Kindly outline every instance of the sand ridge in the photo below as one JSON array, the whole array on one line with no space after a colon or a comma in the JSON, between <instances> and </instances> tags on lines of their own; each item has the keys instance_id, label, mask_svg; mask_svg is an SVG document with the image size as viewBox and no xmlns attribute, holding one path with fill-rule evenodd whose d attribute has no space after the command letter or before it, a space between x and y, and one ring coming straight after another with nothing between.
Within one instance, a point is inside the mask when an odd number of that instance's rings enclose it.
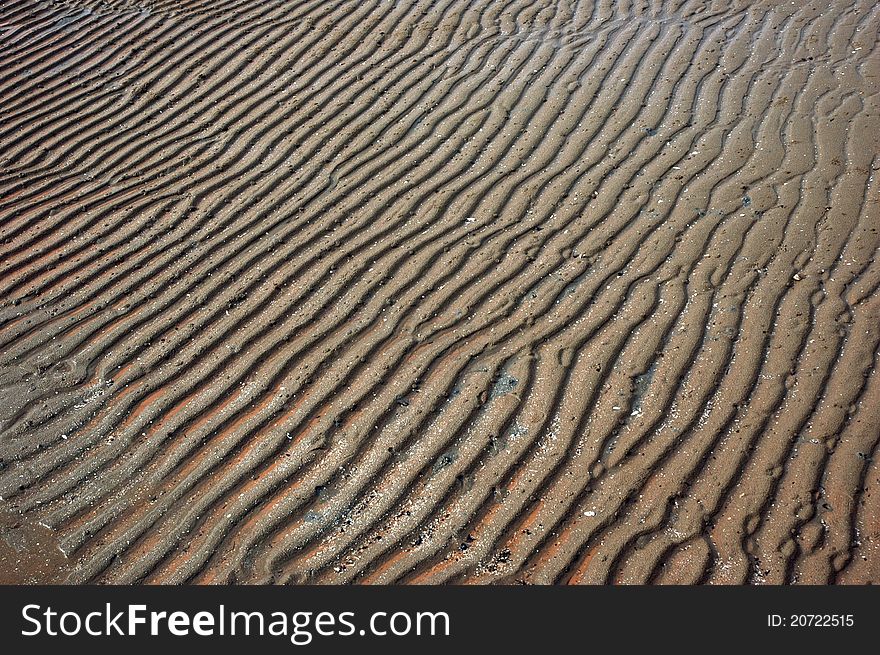
<instances>
[{"instance_id":1,"label":"sand ridge","mask_svg":"<svg viewBox=\"0 0 880 655\"><path fill-rule=\"evenodd\" d=\"M528 583L812 583L880 581L879 381L875 371L880 343L878 35L880 9L868 0L809 2L745 1L489 1L13 0L0 8L0 506L65 554L56 572L69 582Z\"/></svg>"}]
</instances>

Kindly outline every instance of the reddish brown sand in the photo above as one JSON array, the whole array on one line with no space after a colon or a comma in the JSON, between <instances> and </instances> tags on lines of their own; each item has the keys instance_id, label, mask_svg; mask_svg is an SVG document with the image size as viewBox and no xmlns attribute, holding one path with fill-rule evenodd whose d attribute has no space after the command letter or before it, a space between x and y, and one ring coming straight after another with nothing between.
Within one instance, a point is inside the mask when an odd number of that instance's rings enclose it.
<instances>
[{"instance_id":1,"label":"reddish brown sand","mask_svg":"<svg viewBox=\"0 0 880 655\"><path fill-rule=\"evenodd\" d=\"M880 583L880 260L880 51L880 5L870 0L60 0L4 0L0 13L0 582L631 583Z\"/></svg>"}]
</instances>

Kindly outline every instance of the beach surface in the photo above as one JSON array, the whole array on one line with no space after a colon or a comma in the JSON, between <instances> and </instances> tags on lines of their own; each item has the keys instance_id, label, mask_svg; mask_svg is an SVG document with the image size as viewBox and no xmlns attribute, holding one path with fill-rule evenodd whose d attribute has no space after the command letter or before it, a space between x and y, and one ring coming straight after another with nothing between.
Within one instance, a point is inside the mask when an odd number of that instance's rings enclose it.
<instances>
[{"instance_id":1,"label":"beach surface","mask_svg":"<svg viewBox=\"0 0 880 655\"><path fill-rule=\"evenodd\" d=\"M505 0L8 0L0 3L0 582L135 583L773 584L880 583L880 179L880 5L870 0Z\"/></svg>"}]
</instances>

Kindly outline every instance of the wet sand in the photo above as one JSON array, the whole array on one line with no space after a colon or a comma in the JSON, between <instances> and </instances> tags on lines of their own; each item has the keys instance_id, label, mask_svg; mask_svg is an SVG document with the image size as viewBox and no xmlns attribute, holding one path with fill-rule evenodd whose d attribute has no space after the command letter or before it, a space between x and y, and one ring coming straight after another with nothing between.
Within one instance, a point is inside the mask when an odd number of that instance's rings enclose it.
<instances>
[{"instance_id":1,"label":"wet sand","mask_svg":"<svg viewBox=\"0 0 880 655\"><path fill-rule=\"evenodd\" d=\"M880 260L880 51L880 6L869 0L550 1L8 0L0 10L0 581L86 583L880 583Z\"/></svg>"}]
</instances>

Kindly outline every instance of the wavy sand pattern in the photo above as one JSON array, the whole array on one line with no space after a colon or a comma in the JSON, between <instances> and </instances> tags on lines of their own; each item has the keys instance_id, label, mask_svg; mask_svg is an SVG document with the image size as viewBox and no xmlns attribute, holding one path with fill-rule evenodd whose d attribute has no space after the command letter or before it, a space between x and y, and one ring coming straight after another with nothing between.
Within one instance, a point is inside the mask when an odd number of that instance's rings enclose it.
<instances>
[{"instance_id":1,"label":"wavy sand pattern","mask_svg":"<svg viewBox=\"0 0 880 655\"><path fill-rule=\"evenodd\" d=\"M880 583L880 261L880 100L879 5L869 0L394 0L7 0L0 7L0 506L6 578L113 583L295 582L300 583ZM27 563L28 543L39 542L50 563Z\"/></svg>"}]
</instances>

